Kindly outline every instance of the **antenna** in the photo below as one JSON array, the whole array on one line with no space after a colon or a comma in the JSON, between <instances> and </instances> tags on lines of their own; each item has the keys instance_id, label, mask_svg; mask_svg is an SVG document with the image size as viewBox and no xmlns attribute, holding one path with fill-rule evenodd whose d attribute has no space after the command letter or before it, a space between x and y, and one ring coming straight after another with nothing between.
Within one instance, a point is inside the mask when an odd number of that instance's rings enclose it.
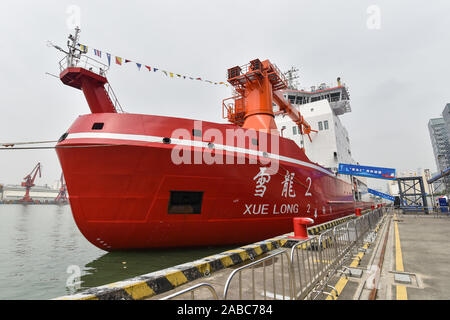
<instances>
[{"instance_id":1,"label":"antenna","mask_svg":"<svg viewBox=\"0 0 450 320\"><path fill-rule=\"evenodd\" d=\"M68 51L66 51L60 47L52 43L51 41L47 40L47 46L49 47L53 47L58 50L66 54L67 64L68 67L71 67L76 65L77 64L73 62L78 62L78 61L81 57L81 55L87 53L87 51L85 47L84 46L82 51L81 46L78 42L79 38L79 35L81 31L78 26L75 29L75 34L73 35L69 34L67 43Z\"/></svg>"},{"instance_id":2,"label":"antenna","mask_svg":"<svg viewBox=\"0 0 450 320\"><path fill-rule=\"evenodd\" d=\"M296 73L300 70L294 67L290 67L292 68L283 74L286 76L287 84L287 88L297 90L298 85L298 81L294 81L300 77Z\"/></svg>"},{"instance_id":3,"label":"antenna","mask_svg":"<svg viewBox=\"0 0 450 320\"><path fill-rule=\"evenodd\" d=\"M78 44L79 36L79 35L81 31L78 26L75 29L75 33L73 37L71 34L68 36L69 40L67 42L67 46L69 50L68 54L67 55L67 66L70 67L74 66L74 59L78 60L79 59L80 59L82 53L86 53L86 51L85 50L81 51L77 46L81 46Z\"/></svg>"}]
</instances>

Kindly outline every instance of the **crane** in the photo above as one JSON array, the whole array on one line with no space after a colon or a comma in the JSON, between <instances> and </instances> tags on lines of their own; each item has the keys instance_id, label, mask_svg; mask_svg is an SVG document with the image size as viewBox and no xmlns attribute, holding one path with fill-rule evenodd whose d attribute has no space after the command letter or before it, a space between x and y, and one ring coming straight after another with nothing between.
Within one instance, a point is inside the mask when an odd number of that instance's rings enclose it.
<instances>
[{"instance_id":1,"label":"crane","mask_svg":"<svg viewBox=\"0 0 450 320\"><path fill-rule=\"evenodd\" d=\"M31 187L35 186L34 182L37 175L39 172L39 177L41 177L41 166L39 162L30 173L24 179L25 181L20 184L26 188L26 189L24 197L20 200L23 202L29 203L33 201L31 197L30 196L30 191Z\"/></svg>"},{"instance_id":2,"label":"crane","mask_svg":"<svg viewBox=\"0 0 450 320\"><path fill-rule=\"evenodd\" d=\"M55 202L58 204L64 204L68 202L67 193L67 189L66 185L64 181L64 176L62 172L61 175L60 182L61 184L60 189L58 194L56 198L55 197Z\"/></svg>"},{"instance_id":3,"label":"crane","mask_svg":"<svg viewBox=\"0 0 450 320\"><path fill-rule=\"evenodd\" d=\"M269 132L273 130L277 132L277 127L274 120L273 102L277 104L282 112L287 114L299 128L301 134L306 134L311 141L310 132L318 132L312 129L297 109L284 99L283 95L278 91L287 88L288 81L275 65L268 60L261 61L256 59L243 66L238 66L228 69L228 81L234 88L235 92L234 96L223 100L223 117L228 119L231 122L245 128ZM230 99L234 99L234 103L228 104L224 102ZM228 113L225 117L225 111Z\"/></svg>"}]
</instances>

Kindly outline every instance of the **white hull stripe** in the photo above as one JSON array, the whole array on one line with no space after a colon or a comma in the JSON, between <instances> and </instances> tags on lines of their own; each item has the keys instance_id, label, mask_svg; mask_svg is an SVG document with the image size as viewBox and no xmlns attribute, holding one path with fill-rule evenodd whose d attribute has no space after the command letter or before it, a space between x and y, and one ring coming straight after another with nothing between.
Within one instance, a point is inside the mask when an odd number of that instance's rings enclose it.
<instances>
[{"instance_id":1,"label":"white hull stripe","mask_svg":"<svg viewBox=\"0 0 450 320\"><path fill-rule=\"evenodd\" d=\"M311 168L317 170L330 176L335 178L335 175L323 168L319 166L293 158L283 156L276 154L268 153L261 151L217 144L214 143L214 149L251 155L283 161ZM124 140L155 143L163 143L163 137L143 135L124 134L97 132L82 132L80 133L72 133L67 136L65 140L78 139L103 139ZM208 142L193 140L175 139L170 137L172 145L188 146L195 147L208 148Z\"/></svg>"}]
</instances>

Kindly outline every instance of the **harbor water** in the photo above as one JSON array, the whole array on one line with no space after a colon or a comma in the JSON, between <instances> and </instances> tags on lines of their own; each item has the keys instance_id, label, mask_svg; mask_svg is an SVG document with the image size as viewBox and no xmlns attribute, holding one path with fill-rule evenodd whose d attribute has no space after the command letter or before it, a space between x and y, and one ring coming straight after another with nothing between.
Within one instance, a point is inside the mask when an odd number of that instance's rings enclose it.
<instances>
[{"instance_id":1,"label":"harbor water","mask_svg":"<svg viewBox=\"0 0 450 320\"><path fill-rule=\"evenodd\" d=\"M73 218L69 205L62 206L52 205L0 205L0 300L9 299L50 299L106 284L159 270L228 250L235 247L181 248L176 249L116 252L106 252L94 246L85 239L78 229Z\"/></svg>"}]
</instances>

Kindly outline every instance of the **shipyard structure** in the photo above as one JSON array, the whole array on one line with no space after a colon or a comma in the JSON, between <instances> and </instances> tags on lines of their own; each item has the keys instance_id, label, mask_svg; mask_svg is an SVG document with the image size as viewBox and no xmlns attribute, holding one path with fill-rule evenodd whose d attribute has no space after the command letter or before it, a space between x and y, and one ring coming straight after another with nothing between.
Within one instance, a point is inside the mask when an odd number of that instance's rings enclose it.
<instances>
[{"instance_id":1,"label":"shipyard structure","mask_svg":"<svg viewBox=\"0 0 450 320\"><path fill-rule=\"evenodd\" d=\"M35 202L46 203L50 203L54 202L59 193L59 189L54 189L47 186L35 186L29 191L30 196ZM26 188L22 186L18 185L5 185L0 191L0 202L5 203L12 203L17 202L24 198L26 192Z\"/></svg>"}]
</instances>

